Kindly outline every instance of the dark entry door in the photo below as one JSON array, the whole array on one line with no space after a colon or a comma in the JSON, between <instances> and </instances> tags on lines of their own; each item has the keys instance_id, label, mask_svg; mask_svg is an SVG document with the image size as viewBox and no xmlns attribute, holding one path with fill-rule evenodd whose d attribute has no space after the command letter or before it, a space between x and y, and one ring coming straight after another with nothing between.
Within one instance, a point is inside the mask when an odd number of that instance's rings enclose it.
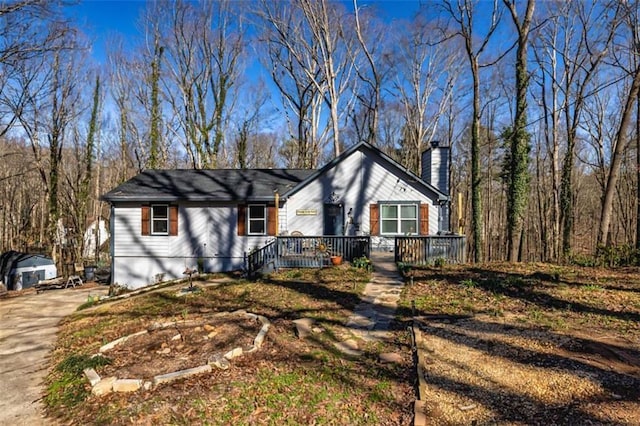
<instances>
[{"instance_id":1,"label":"dark entry door","mask_svg":"<svg viewBox=\"0 0 640 426\"><path fill-rule=\"evenodd\" d=\"M342 204L335 204L325 203L324 206L324 235L343 235L344 217L344 213Z\"/></svg>"}]
</instances>

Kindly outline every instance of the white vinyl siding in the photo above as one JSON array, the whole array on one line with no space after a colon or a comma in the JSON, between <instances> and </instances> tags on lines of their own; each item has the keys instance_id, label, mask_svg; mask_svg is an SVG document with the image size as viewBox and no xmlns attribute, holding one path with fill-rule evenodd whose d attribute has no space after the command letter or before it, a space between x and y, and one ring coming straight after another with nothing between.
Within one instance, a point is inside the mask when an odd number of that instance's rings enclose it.
<instances>
[{"instance_id":1,"label":"white vinyl siding","mask_svg":"<svg viewBox=\"0 0 640 426\"><path fill-rule=\"evenodd\" d=\"M205 270L213 272L238 270L243 267L245 253L264 246L268 241L268 236L237 236L237 206L220 204L216 205L205 205L201 203L184 203L180 205L180 219L178 223L178 235L173 237L168 235L152 235L146 236L130 231L138 227L141 220L141 208L139 203L119 203L113 210L112 226L113 250L113 282L132 288L137 288L153 283L158 275L163 275L164 280L184 278L185 267L198 268L198 258L203 258Z\"/></svg>"},{"instance_id":2,"label":"white vinyl siding","mask_svg":"<svg viewBox=\"0 0 640 426\"><path fill-rule=\"evenodd\" d=\"M352 208L353 223L357 224L356 235L367 235L373 232L370 227L369 208L370 204L393 203L402 203L429 204L429 234L436 234L438 230L438 218L439 210L436 206L436 194L429 196L419 191L409 182L399 178L400 170L390 170L373 155L369 156L362 152L356 151L333 168L329 169L321 176L287 199L286 207L287 221L287 230L290 235L294 230L306 235L321 235L323 231L323 205L330 197L331 193L335 192L344 209L345 214ZM414 233L418 233L420 224L417 220L414 225ZM315 213L300 215L295 214L299 210Z\"/></svg>"}]
</instances>

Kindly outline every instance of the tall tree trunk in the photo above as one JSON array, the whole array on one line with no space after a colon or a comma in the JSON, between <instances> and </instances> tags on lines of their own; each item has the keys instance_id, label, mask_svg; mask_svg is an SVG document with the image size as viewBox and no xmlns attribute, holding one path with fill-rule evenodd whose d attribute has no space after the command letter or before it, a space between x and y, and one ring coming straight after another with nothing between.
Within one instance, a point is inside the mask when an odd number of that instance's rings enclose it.
<instances>
[{"instance_id":1,"label":"tall tree trunk","mask_svg":"<svg viewBox=\"0 0 640 426\"><path fill-rule=\"evenodd\" d=\"M473 79L473 111L471 141L471 200L473 245L474 257L474 262L479 262L484 259L483 246L483 234L481 194L481 179L479 163L480 152L479 154L480 137L479 133L480 113L479 73L477 59L473 58L471 64Z\"/></svg>"},{"instance_id":2,"label":"tall tree trunk","mask_svg":"<svg viewBox=\"0 0 640 426\"><path fill-rule=\"evenodd\" d=\"M636 140L636 208L636 227L635 246L637 250L640 250L640 96L636 96L636 135L635 133Z\"/></svg>"},{"instance_id":3,"label":"tall tree trunk","mask_svg":"<svg viewBox=\"0 0 640 426\"><path fill-rule=\"evenodd\" d=\"M151 97L150 101L151 105L150 130L150 149L148 167L152 169L159 168L161 161L161 132L160 127L161 123L160 92L159 86L160 82L160 70L163 51L163 48L160 44L159 35L156 35L154 47L154 55L152 63L152 70L150 78L151 92Z\"/></svg>"},{"instance_id":4,"label":"tall tree trunk","mask_svg":"<svg viewBox=\"0 0 640 426\"><path fill-rule=\"evenodd\" d=\"M606 246L610 244L609 235L614 196L619 175L620 168L624 151L628 143L628 128L630 124L633 110L640 87L640 65L636 65L634 72L634 76L628 96L625 103L616 137L616 142L612 157L610 169L606 184L605 192L603 200L597 242L598 246Z\"/></svg>"},{"instance_id":5,"label":"tall tree trunk","mask_svg":"<svg viewBox=\"0 0 640 426\"><path fill-rule=\"evenodd\" d=\"M76 249L78 257L84 256L84 233L87 223L89 196L90 187L93 175L93 169L95 150L95 139L97 131L99 118L98 116L100 96L100 79L98 75L96 79L93 97L93 101L85 150L85 169L84 176L80 185L78 197L78 212L76 236L77 240L82 242Z\"/></svg>"},{"instance_id":6,"label":"tall tree trunk","mask_svg":"<svg viewBox=\"0 0 640 426\"><path fill-rule=\"evenodd\" d=\"M535 0L528 0L525 15L521 23L518 18L515 3L508 0L503 0L508 8L518 32L518 43L516 59L516 102L515 121L510 140L510 155L507 209L508 258L511 263L519 260L520 246L524 214L526 209L529 180L528 170L529 148L529 137L526 131L527 119L526 113L527 105L526 99L528 86L527 54L529 33L531 21L535 7Z\"/></svg>"}]
</instances>

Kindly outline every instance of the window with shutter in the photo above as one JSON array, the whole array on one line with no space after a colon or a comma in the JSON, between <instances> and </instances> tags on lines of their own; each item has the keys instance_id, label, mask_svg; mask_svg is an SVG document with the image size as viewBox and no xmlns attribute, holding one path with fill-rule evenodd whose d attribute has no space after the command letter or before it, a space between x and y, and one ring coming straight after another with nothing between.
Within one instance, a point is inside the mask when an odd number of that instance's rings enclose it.
<instances>
[{"instance_id":1,"label":"window with shutter","mask_svg":"<svg viewBox=\"0 0 640 426\"><path fill-rule=\"evenodd\" d=\"M410 203L384 202L379 204L380 228L380 235L416 235L418 232L418 203Z\"/></svg>"},{"instance_id":2,"label":"window with shutter","mask_svg":"<svg viewBox=\"0 0 640 426\"><path fill-rule=\"evenodd\" d=\"M178 235L178 206L171 206L164 204L156 204L152 205L143 205L141 208L141 235L168 235L173 236Z\"/></svg>"}]
</instances>

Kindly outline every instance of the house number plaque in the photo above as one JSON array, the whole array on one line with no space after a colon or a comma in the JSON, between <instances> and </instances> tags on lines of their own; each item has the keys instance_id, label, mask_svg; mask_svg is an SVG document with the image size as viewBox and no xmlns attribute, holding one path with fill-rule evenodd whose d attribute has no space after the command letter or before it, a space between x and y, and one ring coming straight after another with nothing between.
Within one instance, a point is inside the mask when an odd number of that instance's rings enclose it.
<instances>
[{"instance_id":1,"label":"house number plaque","mask_svg":"<svg viewBox=\"0 0 640 426\"><path fill-rule=\"evenodd\" d=\"M317 209L297 209L296 211L296 215L299 216L313 216L318 214L317 211Z\"/></svg>"}]
</instances>

